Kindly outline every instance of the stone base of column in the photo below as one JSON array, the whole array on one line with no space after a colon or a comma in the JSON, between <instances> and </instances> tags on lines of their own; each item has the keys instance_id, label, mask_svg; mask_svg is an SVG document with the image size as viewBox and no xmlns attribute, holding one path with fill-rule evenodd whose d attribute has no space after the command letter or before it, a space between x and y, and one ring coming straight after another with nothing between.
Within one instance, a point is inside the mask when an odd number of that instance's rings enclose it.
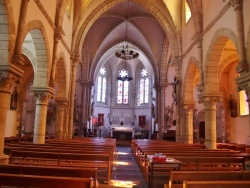
<instances>
[{"instance_id":1,"label":"stone base of column","mask_svg":"<svg viewBox=\"0 0 250 188\"><path fill-rule=\"evenodd\" d=\"M0 154L0 164L9 164L9 156L7 155L2 154L1 156Z\"/></svg>"},{"instance_id":2,"label":"stone base of column","mask_svg":"<svg viewBox=\"0 0 250 188\"><path fill-rule=\"evenodd\" d=\"M209 140L205 140L205 145L207 149L217 149L217 146L216 142L211 141Z\"/></svg>"}]
</instances>

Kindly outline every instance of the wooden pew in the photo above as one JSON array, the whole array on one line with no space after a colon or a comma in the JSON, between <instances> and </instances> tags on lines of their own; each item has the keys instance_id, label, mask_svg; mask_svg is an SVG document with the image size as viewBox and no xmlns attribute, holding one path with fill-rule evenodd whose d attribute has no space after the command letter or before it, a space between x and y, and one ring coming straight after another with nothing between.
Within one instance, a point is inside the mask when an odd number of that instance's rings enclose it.
<instances>
[{"instance_id":1,"label":"wooden pew","mask_svg":"<svg viewBox=\"0 0 250 188\"><path fill-rule=\"evenodd\" d=\"M13 150L29 151L42 152L46 151L49 152L53 152L64 153L65 151L68 153L74 153L91 154L98 154L100 155L105 154L109 154L111 158L112 161L114 157L114 153L112 149L103 149L83 148L77 149L73 147L66 147L68 148L60 147L56 147L52 146L48 147L41 146L43 147L38 146L34 147L36 146L31 147L31 146L26 147L22 145L17 145L19 146L5 146L4 148L4 152L6 155L10 155L12 149Z\"/></svg>"},{"instance_id":2,"label":"wooden pew","mask_svg":"<svg viewBox=\"0 0 250 188\"><path fill-rule=\"evenodd\" d=\"M91 168L78 168L62 167L58 167L38 166L34 166L28 165L30 166L22 165L14 165L10 164L6 165L2 164L0 166L0 173L17 174L31 175L48 176L70 177L87 178L92 178L94 187L97 187L97 169Z\"/></svg>"},{"instance_id":3,"label":"wooden pew","mask_svg":"<svg viewBox=\"0 0 250 188\"><path fill-rule=\"evenodd\" d=\"M183 186L183 188L216 188L249 188L250 186L250 181L184 181Z\"/></svg>"},{"instance_id":4,"label":"wooden pew","mask_svg":"<svg viewBox=\"0 0 250 188\"><path fill-rule=\"evenodd\" d=\"M221 181L240 180L250 180L250 171L225 171L171 171L170 174L169 180L169 184L164 184L164 188L182 188L183 186L183 182L186 181Z\"/></svg>"},{"instance_id":5,"label":"wooden pew","mask_svg":"<svg viewBox=\"0 0 250 188\"><path fill-rule=\"evenodd\" d=\"M103 155L95 154L84 154L68 153L46 152L23 151L19 150L12 150L10 156L10 164L34 165L47 166L71 167L97 168L99 174L106 174L105 172L107 172L107 181L108 183L110 181L112 169L112 163L111 158L109 154L101 154Z\"/></svg>"},{"instance_id":6,"label":"wooden pew","mask_svg":"<svg viewBox=\"0 0 250 188\"><path fill-rule=\"evenodd\" d=\"M183 156L181 157L175 157L175 158L183 163L182 167L181 165L181 170L188 170L199 171L203 170L216 171L230 171L228 170L237 171L241 171L243 167L244 170L244 158L238 157L187 157ZM162 167L155 168L154 171L154 176L152 177L151 173L152 169L149 169L151 165L149 161L147 165L144 172L144 176L146 180L146 182L151 183L149 182L150 178L151 180L158 176L164 176L165 173L165 177L169 176L169 171L170 173L171 169L167 168L162 165Z\"/></svg>"},{"instance_id":7,"label":"wooden pew","mask_svg":"<svg viewBox=\"0 0 250 188\"><path fill-rule=\"evenodd\" d=\"M26 187L47 188L77 188L75 187L82 188L91 188L94 181L90 178L84 178L66 177L46 176L29 175L17 174L10 174L0 173L0 187L3 186L11 186Z\"/></svg>"}]
</instances>

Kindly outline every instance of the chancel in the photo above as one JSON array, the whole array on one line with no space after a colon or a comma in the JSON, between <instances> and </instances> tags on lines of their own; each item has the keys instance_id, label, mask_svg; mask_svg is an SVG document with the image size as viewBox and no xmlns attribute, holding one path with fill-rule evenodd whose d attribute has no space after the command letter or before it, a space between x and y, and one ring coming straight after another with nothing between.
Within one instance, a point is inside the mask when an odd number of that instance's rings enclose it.
<instances>
[{"instance_id":1,"label":"chancel","mask_svg":"<svg viewBox=\"0 0 250 188\"><path fill-rule=\"evenodd\" d=\"M250 124L249 110L250 92L250 0L50 0L0 0L0 173L0 186L31 187L98 187L180 187L199 186L193 177L205 181L206 185L223 188L228 186L225 181L238 181L246 183L249 168ZM215 177L225 178L222 183L214 182ZM234 182L230 186L244 187L238 182ZM13 166L15 173L6 173ZM197 175L195 171L206 171ZM216 176L209 171L216 171Z\"/></svg>"}]
</instances>

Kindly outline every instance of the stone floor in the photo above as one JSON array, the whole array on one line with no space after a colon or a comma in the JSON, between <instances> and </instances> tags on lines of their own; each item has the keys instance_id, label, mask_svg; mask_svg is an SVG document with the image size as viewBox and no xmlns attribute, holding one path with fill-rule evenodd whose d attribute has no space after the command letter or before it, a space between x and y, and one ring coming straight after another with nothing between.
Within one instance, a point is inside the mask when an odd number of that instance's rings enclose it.
<instances>
[{"instance_id":1,"label":"stone floor","mask_svg":"<svg viewBox=\"0 0 250 188\"><path fill-rule=\"evenodd\" d=\"M99 187L102 188L146 188L148 187L133 156L131 152L131 148L130 145L118 145L116 149L115 161L114 164L111 181L109 184L105 184L99 183Z\"/></svg>"}]
</instances>

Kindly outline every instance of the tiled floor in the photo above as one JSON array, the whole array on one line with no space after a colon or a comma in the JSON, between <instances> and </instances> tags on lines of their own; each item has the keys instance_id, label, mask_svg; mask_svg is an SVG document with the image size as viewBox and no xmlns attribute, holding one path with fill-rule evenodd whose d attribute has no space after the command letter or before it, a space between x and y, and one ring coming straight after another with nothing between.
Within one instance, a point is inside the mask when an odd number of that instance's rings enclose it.
<instances>
[{"instance_id":1,"label":"tiled floor","mask_svg":"<svg viewBox=\"0 0 250 188\"><path fill-rule=\"evenodd\" d=\"M99 188L147 188L147 185L141 173L131 152L131 147L129 146L117 146L114 166L112 174L111 183L110 181L109 185L105 184L99 184Z\"/></svg>"}]
</instances>

